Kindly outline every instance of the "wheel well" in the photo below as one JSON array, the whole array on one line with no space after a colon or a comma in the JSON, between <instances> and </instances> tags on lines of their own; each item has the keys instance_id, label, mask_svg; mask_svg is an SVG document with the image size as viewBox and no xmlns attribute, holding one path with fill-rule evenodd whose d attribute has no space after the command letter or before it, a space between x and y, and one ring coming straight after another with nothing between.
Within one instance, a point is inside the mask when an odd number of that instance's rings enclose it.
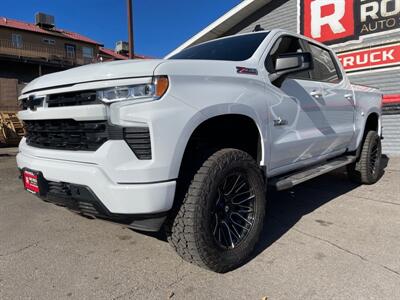
<instances>
[{"instance_id":1,"label":"wheel well","mask_svg":"<svg viewBox=\"0 0 400 300\"><path fill-rule=\"evenodd\" d=\"M181 165L179 175L180 179L183 172L191 171L192 175L185 174L185 177L191 177L200 167L204 160L208 158L212 154L217 151L224 148L235 148L249 153L258 163L261 159L261 141L259 131L254 120L244 115L232 114L214 117L209 119L200 124L193 132L186 146Z\"/></svg>"},{"instance_id":2,"label":"wheel well","mask_svg":"<svg viewBox=\"0 0 400 300\"><path fill-rule=\"evenodd\" d=\"M371 113L368 117L366 121L364 133L365 136L369 131L376 131L378 132L379 121L379 117L377 113Z\"/></svg>"},{"instance_id":3,"label":"wheel well","mask_svg":"<svg viewBox=\"0 0 400 300\"><path fill-rule=\"evenodd\" d=\"M379 115L376 113L371 113L368 117L366 121L363 136L361 142L358 147L356 151L355 151L357 159L360 157L361 152L364 142L369 131L377 131L378 133L379 119Z\"/></svg>"}]
</instances>

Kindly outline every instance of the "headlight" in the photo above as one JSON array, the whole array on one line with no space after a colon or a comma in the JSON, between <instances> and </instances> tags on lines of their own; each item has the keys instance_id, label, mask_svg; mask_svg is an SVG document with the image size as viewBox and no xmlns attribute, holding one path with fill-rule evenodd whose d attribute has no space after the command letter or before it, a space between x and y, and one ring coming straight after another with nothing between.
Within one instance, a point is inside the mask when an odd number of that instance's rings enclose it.
<instances>
[{"instance_id":1,"label":"headlight","mask_svg":"<svg viewBox=\"0 0 400 300\"><path fill-rule=\"evenodd\" d=\"M155 76L152 82L150 83L128 86L120 86L112 88L97 91L97 98L105 103L111 103L120 101L133 100L158 100L164 95L168 88L169 84L168 77L166 76Z\"/></svg>"}]
</instances>

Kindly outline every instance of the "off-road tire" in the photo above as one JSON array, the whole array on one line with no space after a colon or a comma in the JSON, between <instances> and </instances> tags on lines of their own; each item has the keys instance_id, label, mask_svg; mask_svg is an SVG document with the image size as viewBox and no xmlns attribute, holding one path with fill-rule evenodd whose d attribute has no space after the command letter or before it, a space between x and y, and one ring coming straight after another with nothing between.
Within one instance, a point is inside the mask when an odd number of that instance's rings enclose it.
<instances>
[{"instance_id":1,"label":"off-road tire","mask_svg":"<svg viewBox=\"0 0 400 300\"><path fill-rule=\"evenodd\" d=\"M353 182L363 184L372 184L376 183L379 179L381 174L381 153L382 155L381 141L380 137L376 131L370 131L366 134L363 145L361 151L360 156L356 162L352 164L347 167L347 172L349 177ZM370 164L374 164L373 168Z\"/></svg>"},{"instance_id":2,"label":"off-road tire","mask_svg":"<svg viewBox=\"0 0 400 300\"><path fill-rule=\"evenodd\" d=\"M233 149L223 149L216 152L204 161L191 182L181 204L166 224L167 238L170 244L183 259L206 269L221 273L227 272L240 266L248 260L261 234L265 212L266 198L266 186L260 170L253 158L244 151ZM242 172L247 178L249 185L254 193L254 222L246 237L235 248L227 249L222 249L217 243L211 229L212 217L210 210L215 201L218 185L232 172Z\"/></svg>"}]
</instances>

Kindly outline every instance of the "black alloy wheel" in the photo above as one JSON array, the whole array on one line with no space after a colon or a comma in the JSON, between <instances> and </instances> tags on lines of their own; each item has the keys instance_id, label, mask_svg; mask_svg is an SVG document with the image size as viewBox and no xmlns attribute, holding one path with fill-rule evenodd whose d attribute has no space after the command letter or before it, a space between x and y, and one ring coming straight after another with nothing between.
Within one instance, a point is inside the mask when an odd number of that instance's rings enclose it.
<instances>
[{"instance_id":1,"label":"black alloy wheel","mask_svg":"<svg viewBox=\"0 0 400 300\"><path fill-rule=\"evenodd\" d=\"M248 181L245 174L239 171L234 171L223 180L218 187L217 197L213 211L212 210L213 218L212 227L215 240L220 247L224 249L231 249L237 247L246 237L251 230L254 224L255 206L255 194Z\"/></svg>"}]
</instances>

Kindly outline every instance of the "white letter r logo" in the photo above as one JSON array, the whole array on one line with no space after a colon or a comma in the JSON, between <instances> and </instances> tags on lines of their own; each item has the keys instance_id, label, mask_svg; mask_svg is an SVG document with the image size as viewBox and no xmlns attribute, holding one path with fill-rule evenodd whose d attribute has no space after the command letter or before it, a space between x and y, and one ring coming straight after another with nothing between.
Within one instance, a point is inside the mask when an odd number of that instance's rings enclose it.
<instances>
[{"instance_id":1,"label":"white letter r logo","mask_svg":"<svg viewBox=\"0 0 400 300\"><path fill-rule=\"evenodd\" d=\"M313 38L321 38L321 28L325 25L329 25L334 34L345 32L345 28L343 26L339 21L344 17L345 13L345 0L316 0L311 2L311 34ZM333 14L326 16L322 17L322 7L326 6L328 5L334 5L334 10Z\"/></svg>"}]
</instances>

